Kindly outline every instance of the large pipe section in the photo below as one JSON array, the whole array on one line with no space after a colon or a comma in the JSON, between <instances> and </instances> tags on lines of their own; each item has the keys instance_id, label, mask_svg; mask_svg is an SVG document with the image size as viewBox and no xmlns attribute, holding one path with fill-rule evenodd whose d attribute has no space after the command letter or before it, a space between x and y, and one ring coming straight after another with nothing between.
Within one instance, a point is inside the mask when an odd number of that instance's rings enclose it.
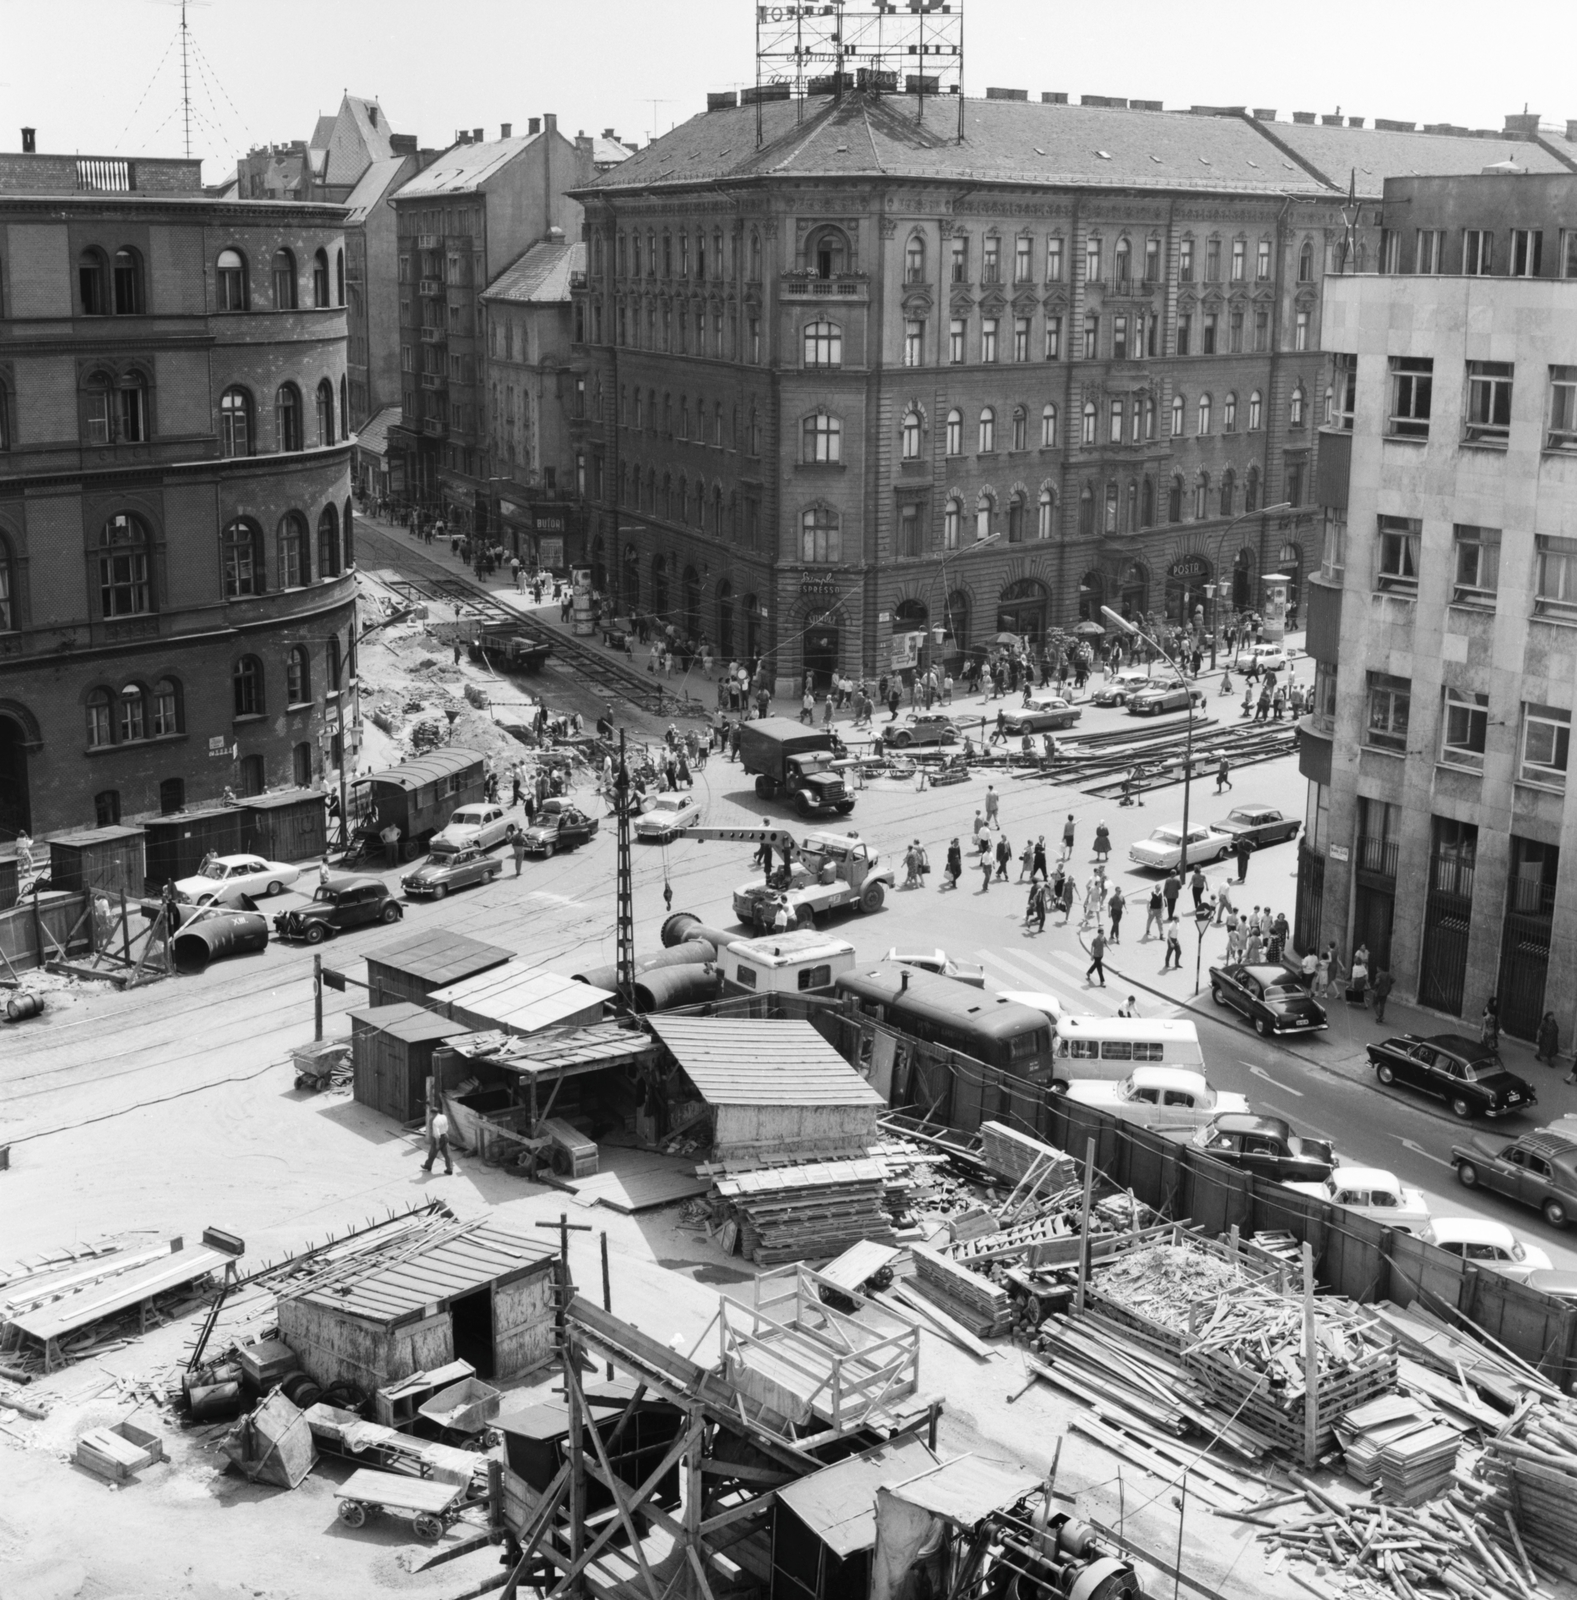
<instances>
[{"instance_id":1,"label":"large pipe section","mask_svg":"<svg viewBox=\"0 0 1577 1600\"><path fill-rule=\"evenodd\" d=\"M662 944L671 947L678 946L688 941L700 939L708 941L720 952L728 946L752 935L726 932L706 926L694 914L682 912L669 915L662 925L661 934Z\"/></svg>"},{"instance_id":2,"label":"large pipe section","mask_svg":"<svg viewBox=\"0 0 1577 1600\"><path fill-rule=\"evenodd\" d=\"M634 974L638 976L649 971L677 966L698 966L715 962L717 958L717 947L703 938L695 938L669 947L653 955L638 959L634 965ZM616 992L618 988L617 970L615 966L606 966L571 975L573 980Z\"/></svg>"},{"instance_id":3,"label":"large pipe section","mask_svg":"<svg viewBox=\"0 0 1577 1600\"><path fill-rule=\"evenodd\" d=\"M634 1010L640 1014L699 1004L718 999L721 989L721 976L714 968L687 965L655 969L637 977L634 986Z\"/></svg>"},{"instance_id":4,"label":"large pipe section","mask_svg":"<svg viewBox=\"0 0 1577 1600\"><path fill-rule=\"evenodd\" d=\"M233 954L262 949L268 940L265 924L259 937L259 916L255 913L239 912L227 913L211 913L181 928L172 941L172 955L176 971L186 974L201 973L213 961Z\"/></svg>"}]
</instances>

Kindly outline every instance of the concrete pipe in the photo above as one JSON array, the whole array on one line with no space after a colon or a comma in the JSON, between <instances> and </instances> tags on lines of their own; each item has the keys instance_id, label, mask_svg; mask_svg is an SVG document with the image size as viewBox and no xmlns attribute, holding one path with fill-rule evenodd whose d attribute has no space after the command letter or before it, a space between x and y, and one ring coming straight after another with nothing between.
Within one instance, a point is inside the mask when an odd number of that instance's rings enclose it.
<instances>
[{"instance_id":1,"label":"concrete pipe","mask_svg":"<svg viewBox=\"0 0 1577 1600\"><path fill-rule=\"evenodd\" d=\"M699 918L690 913L682 912L669 915L662 925L661 936L664 946L673 947L692 940L703 939L710 942L719 952L742 937L753 936L725 932L702 924Z\"/></svg>"},{"instance_id":2,"label":"concrete pipe","mask_svg":"<svg viewBox=\"0 0 1577 1600\"><path fill-rule=\"evenodd\" d=\"M692 966L715 962L718 954L714 945L704 939L697 938L636 960L633 970L637 976L647 971L680 966ZM613 966L607 966L572 975L572 981L580 981L596 987L617 991L617 969Z\"/></svg>"},{"instance_id":3,"label":"concrete pipe","mask_svg":"<svg viewBox=\"0 0 1577 1600\"><path fill-rule=\"evenodd\" d=\"M172 956L176 971L185 974L202 973L211 962L234 954L262 950L267 942L267 923L258 913L237 912L207 916L182 928L172 941Z\"/></svg>"},{"instance_id":4,"label":"concrete pipe","mask_svg":"<svg viewBox=\"0 0 1577 1600\"><path fill-rule=\"evenodd\" d=\"M634 1010L640 1014L705 1003L717 999L721 988L721 975L714 969L691 966L680 966L656 969L637 978L634 987Z\"/></svg>"}]
</instances>

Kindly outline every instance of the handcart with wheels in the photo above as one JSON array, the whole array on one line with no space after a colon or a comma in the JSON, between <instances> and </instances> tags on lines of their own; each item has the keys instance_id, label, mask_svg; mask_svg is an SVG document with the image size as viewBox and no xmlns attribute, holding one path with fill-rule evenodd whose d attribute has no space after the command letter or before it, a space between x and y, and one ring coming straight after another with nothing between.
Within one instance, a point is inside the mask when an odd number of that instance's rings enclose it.
<instances>
[{"instance_id":1,"label":"handcart with wheels","mask_svg":"<svg viewBox=\"0 0 1577 1600\"><path fill-rule=\"evenodd\" d=\"M486 1495L473 1496L467 1486L359 1467L336 1491L338 1518L351 1528L361 1527L373 1511L411 1518L416 1536L428 1541L436 1541L467 1507L486 1504Z\"/></svg>"}]
</instances>

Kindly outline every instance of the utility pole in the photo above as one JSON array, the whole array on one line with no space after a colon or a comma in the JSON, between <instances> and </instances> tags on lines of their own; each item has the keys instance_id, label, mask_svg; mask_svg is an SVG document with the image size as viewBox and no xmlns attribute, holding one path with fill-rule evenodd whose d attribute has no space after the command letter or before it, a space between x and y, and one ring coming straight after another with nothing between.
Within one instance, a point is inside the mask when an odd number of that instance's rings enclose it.
<instances>
[{"instance_id":1,"label":"utility pole","mask_svg":"<svg viewBox=\"0 0 1577 1600\"><path fill-rule=\"evenodd\" d=\"M624 732L621 728L618 766L614 782L614 803L617 845L616 872L616 971L619 994L633 1011L634 1005L633 983L634 973L633 900L630 819L630 781L627 764Z\"/></svg>"},{"instance_id":2,"label":"utility pole","mask_svg":"<svg viewBox=\"0 0 1577 1600\"><path fill-rule=\"evenodd\" d=\"M182 0L180 28L181 38L183 123L184 129L184 151L186 159L190 159L190 103L188 65L188 32L186 16L186 0Z\"/></svg>"}]
</instances>

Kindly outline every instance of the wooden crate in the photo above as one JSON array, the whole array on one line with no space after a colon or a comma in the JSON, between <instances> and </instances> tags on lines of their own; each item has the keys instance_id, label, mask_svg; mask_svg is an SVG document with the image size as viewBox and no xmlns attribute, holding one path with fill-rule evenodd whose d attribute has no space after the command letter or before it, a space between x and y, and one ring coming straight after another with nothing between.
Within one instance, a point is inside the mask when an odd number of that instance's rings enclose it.
<instances>
[{"instance_id":1,"label":"wooden crate","mask_svg":"<svg viewBox=\"0 0 1577 1600\"><path fill-rule=\"evenodd\" d=\"M592 1176L597 1173L599 1156L597 1145L565 1119L554 1117L541 1121L539 1132L549 1138L555 1146L566 1151L570 1159L571 1169L567 1175L572 1179Z\"/></svg>"},{"instance_id":2,"label":"wooden crate","mask_svg":"<svg viewBox=\"0 0 1577 1600\"><path fill-rule=\"evenodd\" d=\"M77 1441L75 1462L100 1476L115 1482L127 1481L134 1473L165 1458L161 1437L126 1421L104 1428L94 1429Z\"/></svg>"}]
</instances>

